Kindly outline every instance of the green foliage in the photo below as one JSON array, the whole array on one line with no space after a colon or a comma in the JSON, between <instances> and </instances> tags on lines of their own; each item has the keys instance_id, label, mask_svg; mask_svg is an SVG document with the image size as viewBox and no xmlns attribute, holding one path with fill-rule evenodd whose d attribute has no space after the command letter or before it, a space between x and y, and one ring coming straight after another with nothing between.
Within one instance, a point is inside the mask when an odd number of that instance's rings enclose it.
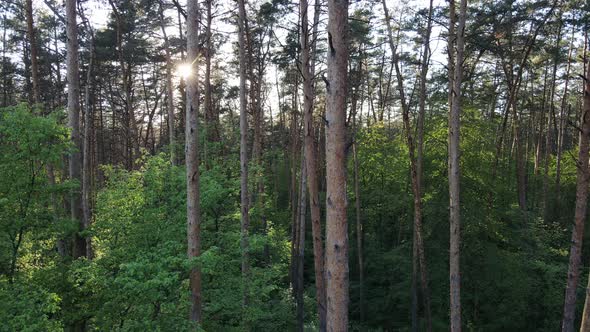
<instances>
[{"instance_id":1,"label":"green foliage","mask_svg":"<svg viewBox=\"0 0 590 332\"><path fill-rule=\"evenodd\" d=\"M250 305L245 309L241 305L243 285L240 267L240 230L235 197L238 183L228 179L220 167L202 171L201 182L202 235L203 243L201 256L192 262L186 259L186 219L184 171L181 167L171 167L165 154L146 159L143 169L131 172L111 167L105 167L106 187L98 193L95 222L90 230L95 242L96 260L78 265L74 270L76 288L90 295L88 302L92 325L102 330L149 330L180 331L192 329L186 318L188 310L188 272L195 264L203 272L204 330L243 330L244 326L265 330L288 324L291 313L291 303L283 281L287 271L288 251L278 249L288 247L284 238L278 237L271 227L270 233L273 240L269 242L263 234L252 235L250 252L253 257L261 256L265 244L271 245L272 251L278 253L275 264L267 265L254 263L249 280Z\"/></svg>"},{"instance_id":2,"label":"green foliage","mask_svg":"<svg viewBox=\"0 0 590 332\"><path fill-rule=\"evenodd\" d=\"M462 222L462 285L463 317L469 331L494 331L521 330L550 331L558 329L563 295L563 285L566 275L569 228L560 223L544 221L539 205L523 214L516 205L515 170L514 161L500 158L495 176L493 171L495 147L493 136L498 124L482 117L476 110L465 108L462 118L461 146L462 150L461 206ZM367 320L354 328L360 330L411 330L412 226L413 210L408 155L401 129L377 124L361 131L357 136L360 180L360 194L364 232L365 286L367 293ZM425 138L424 183L423 213L424 239L430 284L434 330L448 330L448 192L446 151L447 129L446 116L434 114L428 119ZM351 314L358 320L359 305L358 270L355 242L351 240ZM562 182L562 202L573 202L575 164L564 158ZM354 220L354 205L349 203L350 221ZM356 237L356 228L351 225L351 239ZM354 189L350 187L349 196L354 200ZM533 185L530 195L534 198L536 189ZM420 303L419 318L423 316ZM350 164L349 175L354 172Z\"/></svg>"},{"instance_id":3,"label":"green foliage","mask_svg":"<svg viewBox=\"0 0 590 332\"><path fill-rule=\"evenodd\" d=\"M56 331L60 329L61 323L53 318L59 310L61 299L57 293L44 287L44 283L36 283L36 277L45 268L50 268L54 263L56 238L68 229L69 221L60 216L56 206L56 196L62 194L72 186L65 183L57 184L50 182L47 170L52 167L59 168L61 164L61 158L70 148L68 141L68 131L57 123L55 116L47 118L36 116L24 104L10 108L0 109L0 177L0 318L2 331Z\"/></svg>"},{"instance_id":4,"label":"green foliage","mask_svg":"<svg viewBox=\"0 0 590 332\"><path fill-rule=\"evenodd\" d=\"M54 314L60 309L60 299L57 294L51 293L35 284L22 282L11 284L4 280L0 280L0 331L46 331L50 332L63 330L59 322L53 319Z\"/></svg>"}]
</instances>

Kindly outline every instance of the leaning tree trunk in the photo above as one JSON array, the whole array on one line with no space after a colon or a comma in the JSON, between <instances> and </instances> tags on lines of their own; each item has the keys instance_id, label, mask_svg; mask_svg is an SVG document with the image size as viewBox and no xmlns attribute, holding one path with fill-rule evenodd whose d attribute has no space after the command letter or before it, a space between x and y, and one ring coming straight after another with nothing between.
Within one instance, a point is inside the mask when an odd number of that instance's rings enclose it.
<instances>
[{"instance_id":1,"label":"leaning tree trunk","mask_svg":"<svg viewBox=\"0 0 590 332\"><path fill-rule=\"evenodd\" d=\"M572 234L564 306L562 325L562 332L570 332L574 330L575 311L576 303L576 293L579 281L580 269L582 253L582 246L587 209L588 189L590 175L589 164L590 118L590 65L586 65L583 104L583 112L581 118L581 130L579 136L579 150L577 164L577 174L576 197L574 224ZM590 288L587 288L583 317L580 331L590 331Z\"/></svg>"},{"instance_id":2,"label":"leaning tree trunk","mask_svg":"<svg viewBox=\"0 0 590 332\"><path fill-rule=\"evenodd\" d=\"M194 259L200 256L201 239L200 234L199 172L198 120L199 102L199 68L198 64L199 48L199 6L197 1L188 1L187 10L187 56L192 68L192 73L187 80L187 102L186 106L185 151L187 192L187 227L188 249L188 259ZM202 317L201 308L201 275L199 267L193 267L190 272L189 280L191 295L191 301L190 320L194 322L201 322Z\"/></svg>"},{"instance_id":3,"label":"leaning tree trunk","mask_svg":"<svg viewBox=\"0 0 590 332\"><path fill-rule=\"evenodd\" d=\"M346 207L346 170L345 159L346 129L345 125L346 116L347 76L348 48L347 34L348 26L348 0L328 0L328 42L326 92L326 180L327 184L326 201L326 270L327 292L327 331L348 331L349 278L348 257L348 231Z\"/></svg>"},{"instance_id":4,"label":"leaning tree trunk","mask_svg":"<svg viewBox=\"0 0 590 332\"><path fill-rule=\"evenodd\" d=\"M238 26L239 58L239 67L240 83L239 87L240 95L240 154L241 194L241 240L242 262L241 270L242 274L243 290L243 304L245 307L248 303L248 296L249 290L248 286L249 264L249 254L248 256L249 240L248 236L249 228L249 223L248 182L247 134L248 134L246 88L246 69L247 71L245 36L245 23L246 19L245 0L238 0L239 9Z\"/></svg>"},{"instance_id":5,"label":"leaning tree trunk","mask_svg":"<svg viewBox=\"0 0 590 332\"><path fill-rule=\"evenodd\" d=\"M450 270L449 276L450 282L450 331L457 332L461 331L461 311L460 288L460 163L460 154L459 150L460 134L461 92L461 87L463 70L464 40L467 0L461 0L458 21L457 32L449 38L455 39L455 43L451 43L449 50L450 53L455 52L453 67L453 72L448 74L453 77L450 92L451 105L449 116L449 145L448 160L450 227L450 256L449 260ZM455 23L455 0L450 0L450 23L453 27Z\"/></svg>"},{"instance_id":6,"label":"leaning tree trunk","mask_svg":"<svg viewBox=\"0 0 590 332\"><path fill-rule=\"evenodd\" d=\"M317 32L317 22L319 15L319 0L316 0L316 6L314 10L314 17L313 40L310 44L309 36L308 21L308 0L300 0L301 27L301 59L303 83L304 101L303 105L304 127L305 161L311 218L312 224L312 230L316 291L316 298L319 321L319 327L321 332L326 331L326 296L324 270L324 254L321 231L322 233L319 199L317 164L317 148L315 143L313 121L314 95L314 87L313 76L315 59L311 59L310 52L315 43Z\"/></svg>"}]
</instances>

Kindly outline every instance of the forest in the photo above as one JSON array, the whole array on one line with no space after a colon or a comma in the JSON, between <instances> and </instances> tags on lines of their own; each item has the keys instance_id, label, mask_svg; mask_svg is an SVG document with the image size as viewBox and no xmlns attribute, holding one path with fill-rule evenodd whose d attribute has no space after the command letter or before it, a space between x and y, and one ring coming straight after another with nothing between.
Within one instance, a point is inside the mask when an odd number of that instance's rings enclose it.
<instances>
[{"instance_id":1,"label":"forest","mask_svg":"<svg viewBox=\"0 0 590 332\"><path fill-rule=\"evenodd\" d=\"M25 331L415 331L590 331L590 229L585 228L590 180L590 2L581 0L1 0L0 5L0 332Z\"/></svg>"}]
</instances>

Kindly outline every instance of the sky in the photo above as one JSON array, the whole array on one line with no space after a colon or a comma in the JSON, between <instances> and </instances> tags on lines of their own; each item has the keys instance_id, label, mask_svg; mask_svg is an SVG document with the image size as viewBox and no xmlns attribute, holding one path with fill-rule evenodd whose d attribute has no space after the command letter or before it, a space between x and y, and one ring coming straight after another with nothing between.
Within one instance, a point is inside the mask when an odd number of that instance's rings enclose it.
<instances>
[{"instance_id":1,"label":"sky","mask_svg":"<svg viewBox=\"0 0 590 332\"><path fill-rule=\"evenodd\" d=\"M111 8L106 0L90 0L85 3L86 14L94 27L98 30L105 28ZM221 20L217 19L214 23L213 29L229 36L228 41L222 45L216 56L223 58L232 58L232 45L236 43L237 39L235 26L229 24ZM446 64L446 55L444 51L446 45L446 41L441 41L439 37L442 28L434 23L431 41L432 59L431 66L436 67ZM390 11L393 16L400 12L400 8L404 10L408 15L414 15L414 12L422 8L427 8L430 0L403 0L401 1L387 0ZM278 95L276 87L273 87L268 90L268 98L266 102L267 112L269 107L273 115L278 113ZM173 18L174 24L167 28L167 32L169 36L178 35L177 17L176 10L173 8L166 12L166 16ZM275 66L268 66L266 81L275 83L277 73ZM297 13L283 17L279 23L283 25L296 24L297 18ZM234 9L227 6L229 5L233 6L234 2L226 0L219 0L223 7L218 10L221 12L227 12ZM33 0L35 9L50 12L49 8L44 4L43 0ZM237 86L239 81L237 75L231 75L228 79L228 84ZM357 1L351 1L350 8L350 13L356 8L363 6L364 4ZM284 29L274 29L280 39L284 39L286 32ZM382 7L377 4L374 9L378 10L377 17L383 18ZM444 0L434 0L434 6L441 5ZM309 16L311 21L313 15L313 6L310 6L310 11ZM374 24L383 25L382 18L380 22L376 20ZM186 0L178 0L182 5L186 4ZM255 2L269 1L267 0L260 0ZM321 29L320 34L326 32ZM179 60L177 65L182 66Z\"/></svg>"}]
</instances>

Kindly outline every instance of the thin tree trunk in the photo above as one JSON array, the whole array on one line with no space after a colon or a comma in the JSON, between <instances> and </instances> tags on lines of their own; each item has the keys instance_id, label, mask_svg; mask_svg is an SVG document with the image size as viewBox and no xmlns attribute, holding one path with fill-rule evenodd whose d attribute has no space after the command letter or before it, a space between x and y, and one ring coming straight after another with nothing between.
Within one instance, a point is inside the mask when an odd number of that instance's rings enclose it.
<instances>
[{"instance_id":1,"label":"thin tree trunk","mask_svg":"<svg viewBox=\"0 0 590 332\"><path fill-rule=\"evenodd\" d=\"M138 134L138 129L135 117L135 111L133 106L131 97L132 89L131 85L132 71L130 64L126 63L124 56L123 41L123 19L113 0L109 0L109 3L112 9L116 19L116 26L117 42L118 56L121 69L122 85L124 96L124 103L125 113L127 117L126 121L127 137L127 167L132 170L134 167L135 158L139 156L140 152L139 148L140 142L140 138Z\"/></svg>"},{"instance_id":2,"label":"thin tree trunk","mask_svg":"<svg viewBox=\"0 0 590 332\"><path fill-rule=\"evenodd\" d=\"M198 125L199 99L199 20L199 5L197 1L189 1L187 7L187 55L192 67L191 74L187 81L187 92L185 140L186 149L185 153L187 189L187 222L188 256L190 260L200 256L201 243L200 226L201 221L200 217L199 166ZM202 318L201 307L201 275L199 267L193 267L190 272L189 280L191 295L191 301L190 320L194 322L201 322Z\"/></svg>"},{"instance_id":3,"label":"thin tree trunk","mask_svg":"<svg viewBox=\"0 0 590 332\"><path fill-rule=\"evenodd\" d=\"M82 187L82 196L83 222L85 230L89 227L92 219L92 212L91 208L92 190L91 184L92 178L92 139L94 128L94 98L94 68L95 60L94 37L91 37L91 44L90 57L87 72L85 91L84 131L83 152ZM92 259L94 255L92 247L91 237L86 237L86 255L88 259Z\"/></svg>"},{"instance_id":4,"label":"thin tree trunk","mask_svg":"<svg viewBox=\"0 0 590 332\"><path fill-rule=\"evenodd\" d=\"M176 165L176 140L175 138L174 93L172 81L172 74L173 66L171 58L169 40L165 29L164 10L162 1L160 0L159 3L159 7L160 25L164 40L164 45L166 61L166 91L167 105L166 103L168 118L168 128L170 156L170 161L173 166Z\"/></svg>"},{"instance_id":5,"label":"thin tree trunk","mask_svg":"<svg viewBox=\"0 0 590 332\"><path fill-rule=\"evenodd\" d=\"M433 0L429 0L429 7L426 30L424 36L420 76L419 81L420 81L419 94L419 107L417 123L417 159L416 164L418 181L421 191L423 186L422 176L423 160L424 134L424 125L425 113L427 94L426 83L431 53L430 48L430 39L432 28Z\"/></svg>"},{"instance_id":6,"label":"thin tree trunk","mask_svg":"<svg viewBox=\"0 0 590 332\"><path fill-rule=\"evenodd\" d=\"M315 50L316 45L315 41L317 37L317 23L319 20L319 0L316 0L314 11L314 23L312 35L312 42L309 41L308 16L308 0L300 0L301 27L301 58L303 82L304 102L303 108L304 124L304 131L305 157L310 209L311 214L314 257L315 280L316 286L316 298L319 321L320 332L326 331L326 296L324 270L324 252L321 231L322 233L319 199L317 165L317 151L313 126L314 88L313 74L315 65L315 57L310 57L310 49Z\"/></svg>"},{"instance_id":7,"label":"thin tree trunk","mask_svg":"<svg viewBox=\"0 0 590 332\"><path fill-rule=\"evenodd\" d=\"M539 174L540 165L541 161L544 130L545 102L546 94L547 74L548 72L545 66L544 72L543 95L542 99L540 113L541 111L541 116L539 122L539 132L538 139L536 145L536 149L534 169L534 174L537 175Z\"/></svg>"},{"instance_id":8,"label":"thin tree trunk","mask_svg":"<svg viewBox=\"0 0 590 332\"><path fill-rule=\"evenodd\" d=\"M570 41L565 77L564 90L561 103L559 121L559 127L557 147L556 166L555 191L556 189L555 198L555 203L558 212L559 210L561 186L561 167L563 143L565 131L566 120L569 116L569 111L567 111L567 117L565 116L567 105L567 99L569 79L570 72L571 66L571 59L574 46L574 31L572 28L572 38Z\"/></svg>"},{"instance_id":9,"label":"thin tree trunk","mask_svg":"<svg viewBox=\"0 0 590 332\"><path fill-rule=\"evenodd\" d=\"M211 86L211 71L212 47L212 33L211 29L213 16L212 13L212 6L213 0L205 0L207 13L206 30L205 67L205 96L204 96L206 120L206 136L209 142L219 141L218 124L218 115L213 108Z\"/></svg>"},{"instance_id":10,"label":"thin tree trunk","mask_svg":"<svg viewBox=\"0 0 590 332\"><path fill-rule=\"evenodd\" d=\"M568 271L562 325L562 332L572 332L574 328L577 288L578 287L581 264L582 250L582 245L587 211L588 187L590 178L589 161L590 119L590 79L590 65L586 64L586 68L583 101L583 113L580 120L579 147L578 159L576 164L577 170L576 198L574 224L572 232ZM587 286L585 303L580 331L590 331L590 287Z\"/></svg>"},{"instance_id":11,"label":"thin tree trunk","mask_svg":"<svg viewBox=\"0 0 590 332\"><path fill-rule=\"evenodd\" d=\"M307 208L306 204L307 200L306 194L307 172L305 161L305 145L303 145L302 150L300 186L298 222L299 224L298 228L297 261L297 294L296 298L297 306L297 331L302 332L304 331L304 292L304 259L305 237L305 230L306 212Z\"/></svg>"},{"instance_id":12,"label":"thin tree trunk","mask_svg":"<svg viewBox=\"0 0 590 332\"><path fill-rule=\"evenodd\" d=\"M326 202L326 270L327 292L327 331L334 332L348 331L349 278L348 257L348 231L346 207L346 159L345 155L346 135L346 98L348 89L347 79L348 45L347 37L348 23L348 0L328 0L328 49L327 53L326 106L326 179L327 183Z\"/></svg>"},{"instance_id":13,"label":"thin tree trunk","mask_svg":"<svg viewBox=\"0 0 590 332\"><path fill-rule=\"evenodd\" d=\"M29 42L31 62L31 71L33 94L33 100L35 104L39 104L41 101L40 94L38 62L38 55L34 26L33 15L32 0L25 0L25 8L27 27L27 38Z\"/></svg>"},{"instance_id":14,"label":"thin tree trunk","mask_svg":"<svg viewBox=\"0 0 590 332\"><path fill-rule=\"evenodd\" d=\"M449 276L450 282L450 330L453 332L458 332L462 330L461 319L460 276L460 158L459 148L460 134L461 92L461 87L463 70L464 40L466 17L467 0L461 0L460 5L457 31L448 37L455 41L450 43L449 48L449 52L456 52L453 64L453 71L448 74L453 76L450 94L451 103L451 107L449 115L449 151L448 155L449 189L450 231L450 260L449 258L450 270ZM450 0L450 26L455 26L455 0Z\"/></svg>"},{"instance_id":15,"label":"thin tree trunk","mask_svg":"<svg viewBox=\"0 0 590 332\"><path fill-rule=\"evenodd\" d=\"M357 151L357 143L355 139L352 147L353 151L354 173L355 208L356 216L356 224L357 256L359 268L359 286L360 300L359 304L360 310L360 321L364 323L366 315L366 297L364 276L365 276L364 268L363 247L363 224L361 216L361 203L360 192L359 169Z\"/></svg>"},{"instance_id":16,"label":"thin tree trunk","mask_svg":"<svg viewBox=\"0 0 590 332\"><path fill-rule=\"evenodd\" d=\"M397 47L394 43L389 14L385 0L382 1L388 31L389 43L392 53L393 59L393 63L396 72L398 89L402 106L402 115L404 126L404 130L406 137L406 143L409 153L411 178L414 206L414 234L413 238L415 241L417 260L419 267L421 282L423 293L428 331L432 330L430 300L426 264L422 234L422 206L421 197L420 178L418 175L418 168L415 153L416 148L409 116L410 109L405 94L403 82L403 76L400 68L399 59L397 52Z\"/></svg>"},{"instance_id":17,"label":"thin tree trunk","mask_svg":"<svg viewBox=\"0 0 590 332\"><path fill-rule=\"evenodd\" d=\"M293 87L292 105L290 131L290 143L291 155L290 159L291 183L290 189L291 209L291 221L293 226L291 255L292 265L291 279L294 289L295 295L297 285L296 280L297 270L296 255L297 257L298 234L297 230L298 220L297 215L298 217L297 180L297 168L298 134L298 119L297 115L299 106L298 105L298 83L299 73L293 73L295 80Z\"/></svg>"},{"instance_id":18,"label":"thin tree trunk","mask_svg":"<svg viewBox=\"0 0 590 332\"><path fill-rule=\"evenodd\" d=\"M249 247L249 240L248 236L249 226L248 182L247 133L248 135L246 88L246 71L247 67L245 37L246 12L245 9L245 0L238 0L239 11L238 24L239 60L240 86L240 153L241 195L241 239L242 261L243 303L244 307L248 304L249 292L248 282L249 276L249 257L248 253Z\"/></svg>"},{"instance_id":19,"label":"thin tree trunk","mask_svg":"<svg viewBox=\"0 0 590 332\"><path fill-rule=\"evenodd\" d=\"M76 150L71 153L69 159L69 178L81 182L81 166L82 162L81 153L82 149L79 118L80 114L80 90L79 73L78 50L78 42L77 19L76 15L77 9L75 0L66 0L67 36L67 55L66 59L67 65L68 99L68 125L71 129L71 139ZM79 231L84 231L81 191L77 190L72 190L70 198L70 211L72 219L77 221L79 225L79 230L74 235L74 239L73 254L74 258L86 256L86 244Z\"/></svg>"},{"instance_id":20,"label":"thin tree trunk","mask_svg":"<svg viewBox=\"0 0 590 332\"><path fill-rule=\"evenodd\" d=\"M9 76L7 72L8 71L7 62L7 55L6 57L7 51L7 28L8 20L5 12L2 17L3 23L3 28L2 51L2 70L3 90L2 107L8 106L8 78Z\"/></svg>"}]
</instances>

